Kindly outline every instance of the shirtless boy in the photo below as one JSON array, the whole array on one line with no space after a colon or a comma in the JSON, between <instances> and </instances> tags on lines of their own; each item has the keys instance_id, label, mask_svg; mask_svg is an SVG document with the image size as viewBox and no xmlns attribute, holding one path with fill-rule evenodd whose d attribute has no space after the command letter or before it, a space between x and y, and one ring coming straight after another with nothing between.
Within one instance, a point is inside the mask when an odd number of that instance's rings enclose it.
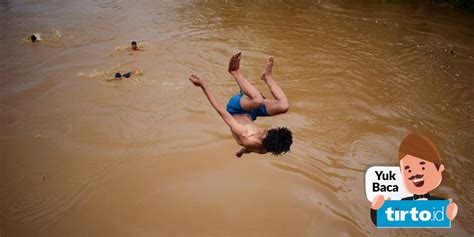
<instances>
[{"instance_id":1,"label":"shirtless boy","mask_svg":"<svg viewBox=\"0 0 474 237\"><path fill-rule=\"evenodd\" d=\"M129 48L133 51L143 51L143 50L140 46L139 48L136 41L132 41L131 44L131 48Z\"/></svg>"},{"instance_id":2,"label":"shirtless boy","mask_svg":"<svg viewBox=\"0 0 474 237\"><path fill-rule=\"evenodd\" d=\"M273 116L287 112L289 107L288 100L282 89L277 85L272 76L273 57L269 57L267 61L266 66L260 77L266 84L273 95L274 99L265 99L262 95L250 82L245 79L240 70L240 65L241 53L239 52L231 56L228 69L229 73L233 76L241 90L238 94L231 97L226 108L218 101L208 87L205 81L195 75L191 75L189 79L194 85L201 88L211 104L230 128L232 134L237 142L242 148L236 152L236 156L240 157L245 153L256 153L263 154L270 152L274 155L278 155L288 152L292 143L292 133L288 128L284 127L261 128L253 123L257 117L268 116Z\"/></svg>"},{"instance_id":3,"label":"shirtless boy","mask_svg":"<svg viewBox=\"0 0 474 237\"><path fill-rule=\"evenodd\" d=\"M138 50L137 42L136 41L132 41L131 44L131 49L134 50Z\"/></svg>"}]
</instances>

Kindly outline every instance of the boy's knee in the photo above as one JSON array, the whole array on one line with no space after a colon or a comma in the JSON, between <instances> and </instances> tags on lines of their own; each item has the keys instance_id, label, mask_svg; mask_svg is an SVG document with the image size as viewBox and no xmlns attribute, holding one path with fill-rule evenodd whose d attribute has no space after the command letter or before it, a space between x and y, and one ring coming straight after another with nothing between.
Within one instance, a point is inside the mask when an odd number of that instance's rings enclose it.
<instances>
[{"instance_id":1,"label":"boy's knee","mask_svg":"<svg viewBox=\"0 0 474 237\"><path fill-rule=\"evenodd\" d=\"M287 101L283 101L285 102L281 102L279 105L279 111L282 113L286 113L289 109L289 105Z\"/></svg>"},{"instance_id":2,"label":"boy's knee","mask_svg":"<svg viewBox=\"0 0 474 237\"><path fill-rule=\"evenodd\" d=\"M254 108L258 108L262 106L263 106L264 102L264 99L260 96L262 95L258 96L257 98L252 99L251 106Z\"/></svg>"}]
</instances>

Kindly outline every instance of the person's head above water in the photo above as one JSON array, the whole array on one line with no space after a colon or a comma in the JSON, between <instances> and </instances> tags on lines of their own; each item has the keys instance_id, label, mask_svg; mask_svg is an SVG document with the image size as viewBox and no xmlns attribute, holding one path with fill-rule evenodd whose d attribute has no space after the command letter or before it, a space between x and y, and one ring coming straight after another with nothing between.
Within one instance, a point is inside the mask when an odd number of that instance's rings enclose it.
<instances>
[{"instance_id":1,"label":"person's head above water","mask_svg":"<svg viewBox=\"0 0 474 237\"><path fill-rule=\"evenodd\" d=\"M265 148L267 152L271 152L274 155L278 155L286 153L286 152L290 151L290 147L292 144L292 133L288 128L284 127L279 127L277 128L272 128L268 130L266 135L262 142L263 147Z\"/></svg>"},{"instance_id":2,"label":"person's head above water","mask_svg":"<svg viewBox=\"0 0 474 237\"><path fill-rule=\"evenodd\" d=\"M137 44L137 42L135 41L133 41L131 42L132 50L137 50L138 49Z\"/></svg>"},{"instance_id":3,"label":"person's head above water","mask_svg":"<svg viewBox=\"0 0 474 237\"><path fill-rule=\"evenodd\" d=\"M38 39L37 38L35 35L31 35L30 38L31 41L34 42Z\"/></svg>"}]
</instances>

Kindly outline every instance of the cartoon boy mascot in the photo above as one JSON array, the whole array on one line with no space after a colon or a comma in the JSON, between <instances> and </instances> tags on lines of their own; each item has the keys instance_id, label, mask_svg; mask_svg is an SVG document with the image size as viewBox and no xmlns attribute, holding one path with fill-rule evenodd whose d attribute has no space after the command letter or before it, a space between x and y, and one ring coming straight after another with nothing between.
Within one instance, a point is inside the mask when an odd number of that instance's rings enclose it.
<instances>
[{"instance_id":1,"label":"cartoon boy mascot","mask_svg":"<svg viewBox=\"0 0 474 237\"><path fill-rule=\"evenodd\" d=\"M442 172L444 171L444 167L441 163L440 155L435 145L426 137L416 134L411 134L403 140L399 148L399 160L402 177L405 188L414 195L401 199L405 200L446 200L442 198L433 196L428 193L439 186L442 180ZM385 198L381 195L377 195L374 199L371 206L371 218L375 225L377 224L377 210L384 205ZM449 198L450 202L446 210L446 216L453 221L456 216L458 209L457 205Z\"/></svg>"}]
</instances>

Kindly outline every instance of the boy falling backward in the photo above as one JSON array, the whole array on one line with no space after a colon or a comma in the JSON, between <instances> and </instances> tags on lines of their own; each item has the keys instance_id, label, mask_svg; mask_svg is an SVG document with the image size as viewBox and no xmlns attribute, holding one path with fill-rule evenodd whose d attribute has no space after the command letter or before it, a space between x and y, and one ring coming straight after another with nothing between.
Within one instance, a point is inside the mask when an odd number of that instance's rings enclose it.
<instances>
[{"instance_id":1,"label":"boy falling backward","mask_svg":"<svg viewBox=\"0 0 474 237\"><path fill-rule=\"evenodd\" d=\"M253 122L258 116L273 116L287 112L289 107L287 97L280 87L276 84L272 77L273 57L269 57L265 69L260 76L269 88L274 98L273 100L265 99L259 91L243 77L240 71L240 65L241 53L239 52L231 57L229 64L228 70L234 78L241 89L240 93L231 97L227 105L226 109L218 101L209 89L205 81L195 75L191 75L189 79L194 85L201 88L211 104L230 128L231 132L238 144L242 146L240 150L236 152L236 156L240 157L245 153L255 153L264 154L268 152L277 155L288 152L292 143L292 134L290 130L285 127L273 128L266 129L256 126Z\"/></svg>"}]
</instances>

